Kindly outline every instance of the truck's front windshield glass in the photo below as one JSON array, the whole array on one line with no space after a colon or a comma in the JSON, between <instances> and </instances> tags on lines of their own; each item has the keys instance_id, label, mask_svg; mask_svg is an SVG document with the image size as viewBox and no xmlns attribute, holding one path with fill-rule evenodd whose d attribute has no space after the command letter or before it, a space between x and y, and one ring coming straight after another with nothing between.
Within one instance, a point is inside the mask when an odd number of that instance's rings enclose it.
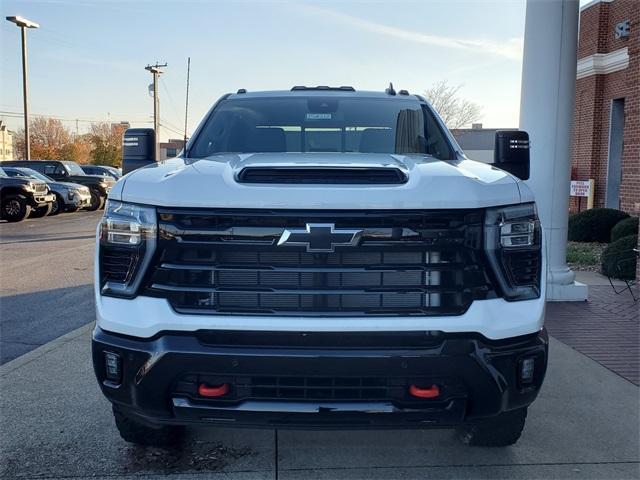
<instances>
[{"instance_id":1,"label":"truck's front windshield glass","mask_svg":"<svg viewBox=\"0 0 640 480\"><path fill-rule=\"evenodd\" d=\"M429 154L441 159L452 159L451 147L430 111L413 98L356 98L309 96L305 97L281 97L232 99L222 101L211 114L189 150L189 157L201 158L220 153L305 152L397 153L401 154L418 153Z\"/></svg>"},{"instance_id":2,"label":"truck's front windshield glass","mask_svg":"<svg viewBox=\"0 0 640 480\"><path fill-rule=\"evenodd\" d=\"M65 161L63 163L70 175L86 175L79 165L75 162Z\"/></svg>"},{"instance_id":3,"label":"truck's front windshield glass","mask_svg":"<svg viewBox=\"0 0 640 480\"><path fill-rule=\"evenodd\" d=\"M32 169L28 168L16 168L17 171L24 176L26 176L38 179L48 183L53 181L51 178L44 175Z\"/></svg>"}]
</instances>

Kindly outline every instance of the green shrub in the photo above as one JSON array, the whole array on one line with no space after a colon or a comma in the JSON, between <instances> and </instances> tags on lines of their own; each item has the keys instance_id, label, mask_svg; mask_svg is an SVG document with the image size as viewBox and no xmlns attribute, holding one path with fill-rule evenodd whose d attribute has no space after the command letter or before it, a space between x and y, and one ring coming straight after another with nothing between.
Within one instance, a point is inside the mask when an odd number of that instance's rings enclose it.
<instances>
[{"instance_id":1,"label":"green shrub","mask_svg":"<svg viewBox=\"0 0 640 480\"><path fill-rule=\"evenodd\" d=\"M601 271L603 275L616 278L630 280L634 279L636 271L637 254L632 250L637 247L638 239L637 235L629 235L610 244L603 252L602 256Z\"/></svg>"},{"instance_id":2,"label":"green shrub","mask_svg":"<svg viewBox=\"0 0 640 480\"><path fill-rule=\"evenodd\" d=\"M615 225L611 231L611 242L614 242L624 237L631 235L638 235L639 217L630 217L620 221Z\"/></svg>"},{"instance_id":3,"label":"green shrub","mask_svg":"<svg viewBox=\"0 0 640 480\"><path fill-rule=\"evenodd\" d=\"M595 242L606 243L610 241L612 228L619 222L629 215L619 210L603 208L585 210L570 217L568 227L568 238L570 241L583 242Z\"/></svg>"}]
</instances>

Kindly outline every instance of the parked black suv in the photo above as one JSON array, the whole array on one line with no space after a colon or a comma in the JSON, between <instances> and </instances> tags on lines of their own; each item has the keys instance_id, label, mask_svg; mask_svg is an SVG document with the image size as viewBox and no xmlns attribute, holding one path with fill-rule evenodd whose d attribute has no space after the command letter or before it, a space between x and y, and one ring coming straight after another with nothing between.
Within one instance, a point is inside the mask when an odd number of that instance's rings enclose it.
<instances>
[{"instance_id":1,"label":"parked black suv","mask_svg":"<svg viewBox=\"0 0 640 480\"><path fill-rule=\"evenodd\" d=\"M46 183L36 179L10 178L0 167L0 202L1 206L0 213L1 218L10 222L15 222L22 221L30 215L34 217L46 216L51 212L55 196L50 192Z\"/></svg>"},{"instance_id":2,"label":"parked black suv","mask_svg":"<svg viewBox=\"0 0 640 480\"><path fill-rule=\"evenodd\" d=\"M110 177L117 181L123 176L120 173L115 167L99 165L81 165L82 170L88 175L98 175Z\"/></svg>"},{"instance_id":3,"label":"parked black suv","mask_svg":"<svg viewBox=\"0 0 640 480\"><path fill-rule=\"evenodd\" d=\"M2 164L6 166L21 167L30 168L55 180L76 183L84 185L90 189L91 197L91 204L87 209L91 211L96 210L104 206L109 191L116 181L112 178L98 175L87 175L78 164L72 161L42 160L33 160L29 161L7 161Z\"/></svg>"}]
</instances>

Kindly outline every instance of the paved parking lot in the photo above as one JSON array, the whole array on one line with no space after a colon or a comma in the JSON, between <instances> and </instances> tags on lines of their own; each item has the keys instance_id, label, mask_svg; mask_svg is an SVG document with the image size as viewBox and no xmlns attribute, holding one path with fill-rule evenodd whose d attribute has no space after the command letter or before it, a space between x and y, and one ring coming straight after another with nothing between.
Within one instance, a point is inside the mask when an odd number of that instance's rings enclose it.
<instances>
[{"instance_id":1,"label":"paved parking lot","mask_svg":"<svg viewBox=\"0 0 640 480\"><path fill-rule=\"evenodd\" d=\"M0 222L0 363L4 363L93 320L94 310L92 293L93 255L95 229L102 212L80 212L39 219L30 219L17 223Z\"/></svg>"},{"instance_id":2,"label":"paved parking lot","mask_svg":"<svg viewBox=\"0 0 640 480\"><path fill-rule=\"evenodd\" d=\"M632 479L640 477L639 387L571 347L552 339L549 373L540 397L531 409L523 437L516 446L504 449L469 448L461 445L451 431L302 431L191 429L182 447L169 451L129 446L118 437L107 403L101 395L92 373L89 342L92 316L91 280L93 233L99 214L81 214L0 226L2 358L8 361L0 368L0 477L5 478L152 478L192 479L213 478L328 478L598 478Z\"/></svg>"}]
</instances>

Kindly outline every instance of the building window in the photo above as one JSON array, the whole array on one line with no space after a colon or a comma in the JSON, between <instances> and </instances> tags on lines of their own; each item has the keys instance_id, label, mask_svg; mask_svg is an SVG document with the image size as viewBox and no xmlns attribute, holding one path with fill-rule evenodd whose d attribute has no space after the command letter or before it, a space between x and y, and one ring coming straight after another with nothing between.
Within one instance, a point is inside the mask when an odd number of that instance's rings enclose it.
<instances>
[{"instance_id":1,"label":"building window","mask_svg":"<svg viewBox=\"0 0 640 480\"><path fill-rule=\"evenodd\" d=\"M167 148L166 150L166 154L168 158L175 157L177 154L177 148Z\"/></svg>"}]
</instances>

